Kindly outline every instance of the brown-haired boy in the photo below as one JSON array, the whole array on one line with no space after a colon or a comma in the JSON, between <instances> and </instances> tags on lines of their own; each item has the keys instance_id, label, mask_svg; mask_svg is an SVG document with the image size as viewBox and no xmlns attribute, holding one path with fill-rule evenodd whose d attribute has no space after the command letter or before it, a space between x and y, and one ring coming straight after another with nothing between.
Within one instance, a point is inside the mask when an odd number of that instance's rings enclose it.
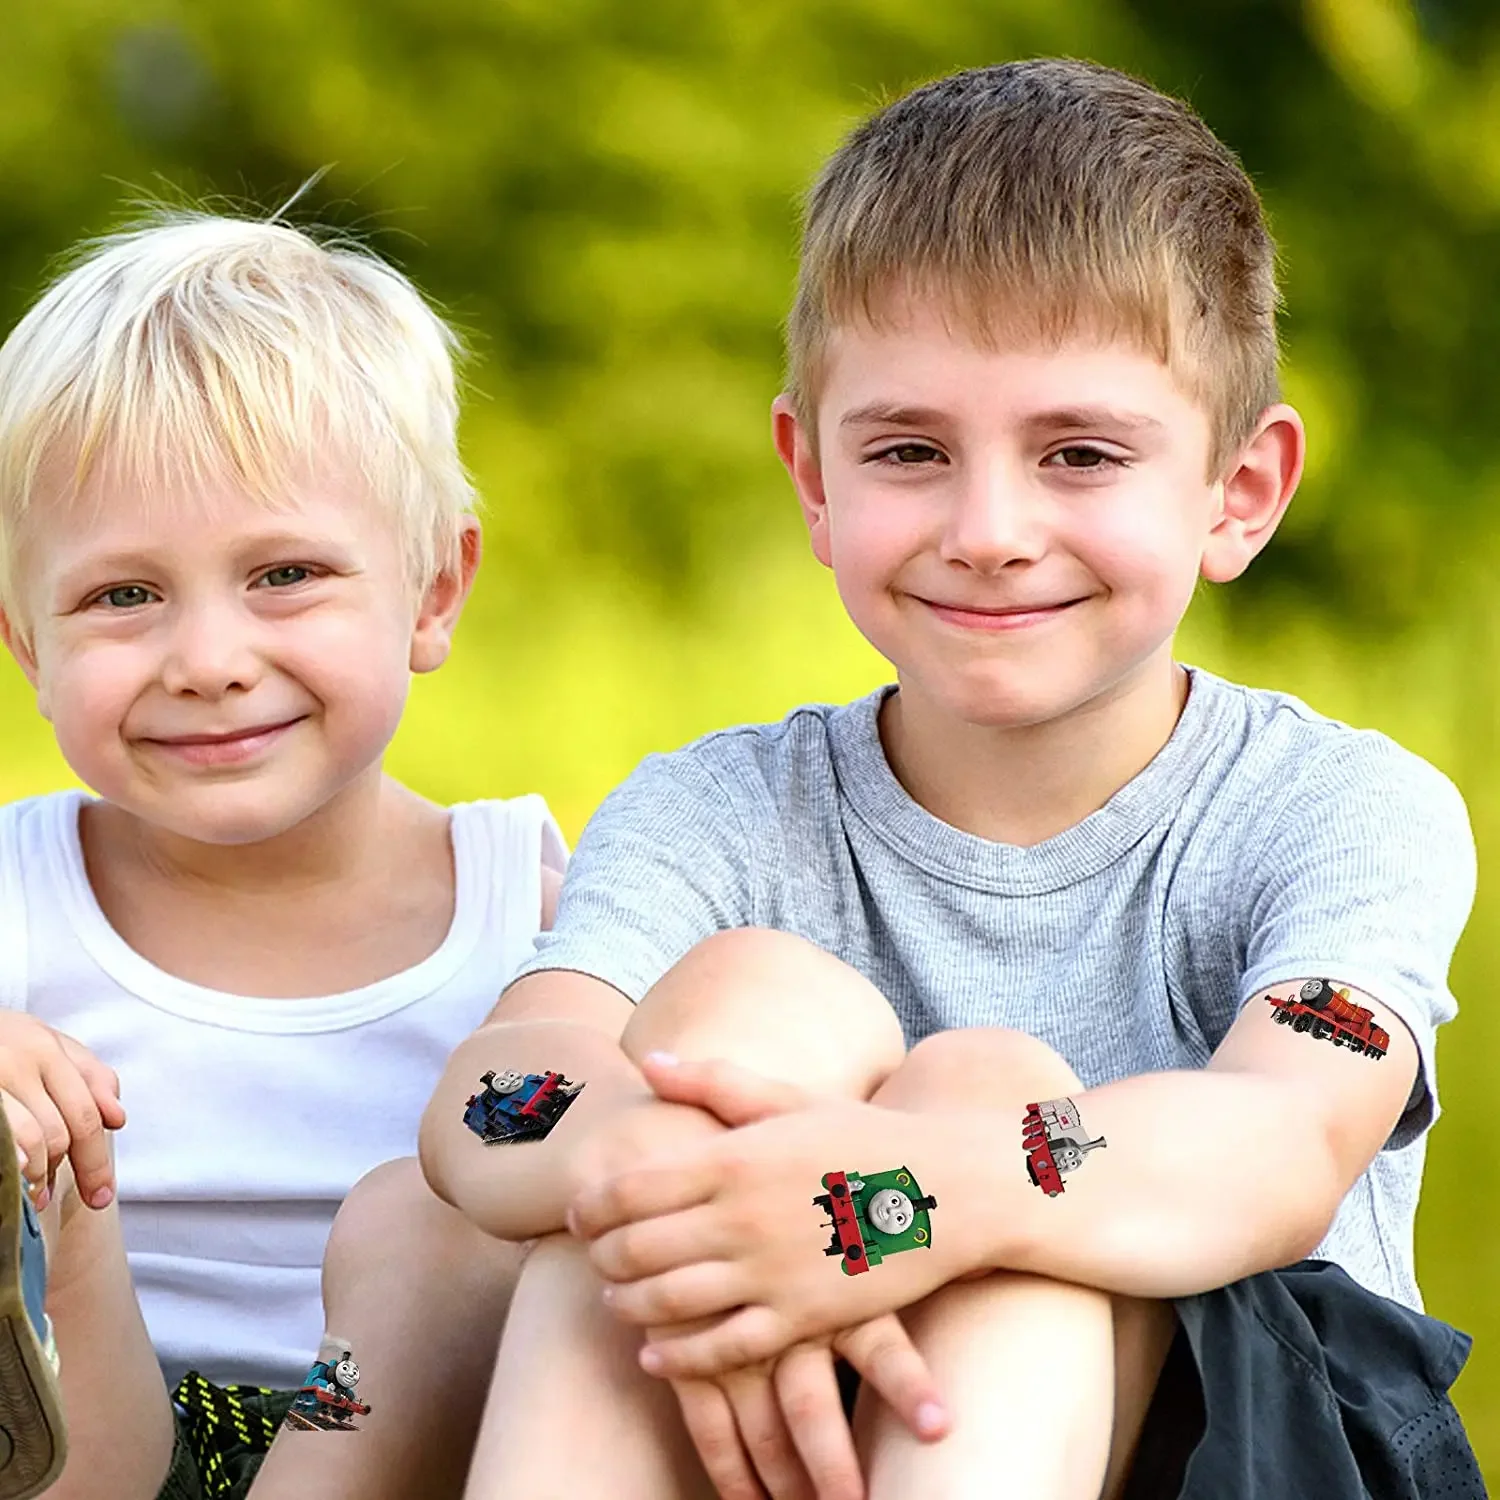
<instances>
[{"instance_id":1,"label":"brown-haired boy","mask_svg":"<svg viewBox=\"0 0 1500 1500\"><path fill-rule=\"evenodd\" d=\"M709 1493L686 1436L721 1495L1151 1497L1482 1495L1482 1482L1447 1394L1468 1341L1421 1314L1410 1251L1425 1132L1435 1115L1434 1031L1454 1013L1446 969L1473 898L1473 846L1462 801L1442 776L1383 737L1173 662L1172 639L1199 579L1233 580L1270 539L1301 474L1303 425L1277 395L1273 250L1252 184L1189 109L1122 75L1079 62L1039 61L968 72L916 90L854 131L812 190L777 438L820 561L832 568L850 618L894 666L900 685L843 708L810 707L648 760L598 811L568 875L557 925L482 1031L457 1051L424 1122L424 1164L434 1188L499 1236L539 1237L510 1316L470 1494L503 1469L508 1494L564 1467L573 1487L627 1497ZM462 1129L462 1104L481 1072L556 1068L588 1085L552 1138L495 1156ZM846 1354L891 1403L856 1402L852 1441L841 1416L834 1354ZM641 1368L671 1381L685 1426Z\"/></svg>"}]
</instances>

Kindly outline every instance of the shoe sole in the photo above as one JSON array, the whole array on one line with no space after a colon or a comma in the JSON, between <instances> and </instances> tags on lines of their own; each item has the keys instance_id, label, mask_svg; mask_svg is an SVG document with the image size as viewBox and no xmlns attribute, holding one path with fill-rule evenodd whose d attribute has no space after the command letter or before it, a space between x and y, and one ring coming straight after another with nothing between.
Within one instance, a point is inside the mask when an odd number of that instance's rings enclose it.
<instances>
[{"instance_id":1,"label":"shoe sole","mask_svg":"<svg viewBox=\"0 0 1500 1500\"><path fill-rule=\"evenodd\" d=\"M22 1287L21 1262L25 1230L22 1202L24 1186L9 1121L0 1107L0 1500L26 1500L48 1488L61 1474L66 1458L65 1424L55 1373L27 1312Z\"/></svg>"}]
</instances>

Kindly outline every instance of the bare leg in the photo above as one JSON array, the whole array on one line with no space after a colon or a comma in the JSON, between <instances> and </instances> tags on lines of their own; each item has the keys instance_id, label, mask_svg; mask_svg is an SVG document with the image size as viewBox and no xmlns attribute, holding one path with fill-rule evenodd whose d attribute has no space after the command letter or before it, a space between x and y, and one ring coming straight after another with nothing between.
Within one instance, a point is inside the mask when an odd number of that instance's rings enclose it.
<instances>
[{"instance_id":1,"label":"bare leg","mask_svg":"<svg viewBox=\"0 0 1500 1500\"><path fill-rule=\"evenodd\" d=\"M954 1412L953 1432L939 1445L920 1444L885 1408L863 1395L855 1417L873 1500L924 1493L955 1497L1036 1494L1055 1500L1091 1500L1122 1485L1174 1324L1170 1308L1029 1275L999 1273L949 1285L902 1314ZM1082 1086L1063 1060L1044 1044L1018 1032L972 1029L934 1035L913 1049L906 1062L873 1097L875 1103L915 1112L964 1095L1016 1103L1016 1138L996 1141L996 1150L1019 1150L1021 1108L1027 1101L1065 1096Z\"/></svg>"},{"instance_id":2,"label":"bare leg","mask_svg":"<svg viewBox=\"0 0 1500 1500\"><path fill-rule=\"evenodd\" d=\"M671 1387L642 1373L635 1359L642 1340L608 1313L599 1296L600 1282L587 1264L586 1249L564 1233L543 1238L528 1257L507 1324L465 1496L473 1500L523 1494L560 1500L567 1494L608 1496L612 1500L709 1500L715 1493L705 1478L679 1416Z\"/></svg>"},{"instance_id":3,"label":"bare leg","mask_svg":"<svg viewBox=\"0 0 1500 1500\"><path fill-rule=\"evenodd\" d=\"M1118 1500L1128 1479L1144 1422L1178 1325L1172 1303L1117 1296L1113 1298L1115 1361L1115 1417L1107 1475L1102 1492L1103 1500Z\"/></svg>"},{"instance_id":4,"label":"bare leg","mask_svg":"<svg viewBox=\"0 0 1500 1500\"><path fill-rule=\"evenodd\" d=\"M609 1495L612 1500L671 1500L711 1495L668 1384L643 1374L634 1360L642 1338L607 1314L583 1250L563 1234L543 1240L525 1266L505 1334L467 1495L473 1500L496 1500L513 1493ZM695 948L650 991L626 1025L619 1045L634 1062L658 1048L688 1059L723 1058L814 1091L864 1098L899 1065L905 1054L901 1030L884 998L857 973L814 947L785 934L743 930L722 933ZM653 1102L633 1107L661 1122L662 1137L723 1128L691 1107Z\"/></svg>"},{"instance_id":5,"label":"bare leg","mask_svg":"<svg viewBox=\"0 0 1500 1500\"><path fill-rule=\"evenodd\" d=\"M357 1182L341 1207L328 1242L323 1269L326 1326L346 1339L360 1371L357 1398L372 1408L351 1433L281 1429L252 1488L256 1500L299 1500L308 1494L363 1500L460 1494L483 1408L485 1392L521 1259L520 1247L490 1238L430 1192L413 1157L386 1163Z\"/></svg>"}]
</instances>

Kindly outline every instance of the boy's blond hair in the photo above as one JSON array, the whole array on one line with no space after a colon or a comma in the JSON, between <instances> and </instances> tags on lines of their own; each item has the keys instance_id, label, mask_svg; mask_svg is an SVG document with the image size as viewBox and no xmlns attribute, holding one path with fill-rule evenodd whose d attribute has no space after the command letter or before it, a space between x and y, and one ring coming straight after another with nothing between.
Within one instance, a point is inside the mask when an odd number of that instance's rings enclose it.
<instances>
[{"instance_id":1,"label":"boy's blond hair","mask_svg":"<svg viewBox=\"0 0 1500 1500\"><path fill-rule=\"evenodd\" d=\"M414 586L419 590L456 557L461 519L476 503L456 445L455 336L404 276L358 246L320 242L285 223L163 209L146 223L91 242L25 315L0 348L0 606L18 612L18 555L28 522L41 505L73 496L102 467L111 479L148 493L166 483L232 480L272 507L285 499L290 484L330 451L359 474L378 501L390 507Z\"/></svg>"},{"instance_id":2,"label":"boy's blond hair","mask_svg":"<svg viewBox=\"0 0 1500 1500\"><path fill-rule=\"evenodd\" d=\"M1127 338L1165 362L1211 418L1213 478L1248 436L1259 414L1278 398L1275 253L1254 187L1236 159L1187 106L1126 75L1085 62L1048 58L962 72L915 90L859 126L829 161L808 196L797 297L788 324L789 390L811 432L829 331L860 319L878 327L898 316L907 299L933 299L957 325L990 347L1005 337L1052 342L1075 332Z\"/></svg>"}]
</instances>

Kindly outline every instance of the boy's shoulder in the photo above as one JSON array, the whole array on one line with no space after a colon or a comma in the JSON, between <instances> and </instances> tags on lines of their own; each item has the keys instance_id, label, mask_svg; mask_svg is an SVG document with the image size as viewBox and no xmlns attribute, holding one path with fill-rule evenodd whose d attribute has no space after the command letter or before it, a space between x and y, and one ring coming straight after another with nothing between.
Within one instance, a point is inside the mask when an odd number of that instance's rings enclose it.
<instances>
[{"instance_id":1,"label":"boy's shoulder","mask_svg":"<svg viewBox=\"0 0 1500 1500\"><path fill-rule=\"evenodd\" d=\"M671 780L689 788L695 784L720 796L770 796L775 800L831 783L862 745L879 743L875 724L880 703L892 689L886 687L847 704L811 703L796 706L780 720L739 724L707 733L674 750L648 755L636 774L638 778Z\"/></svg>"},{"instance_id":2,"label":"boy's shoulder","mask_svg":"<svg viewBox=\"0 0 1500 1500\"><path fill-rule=\"evenodd\" d=\"M1187 760L1181 767L1185 775L1206 775L1209 788L1257 798L1262 816L1278 803L1335 796L1343 800L1389 797L1441 802L1463 809L1462 796L1444 772L1381 731L1356 727L1318 711L1291 693L1234 682L1193 667L1190 710L1209 751L1202 761Z\"/></svg>"}]
</instances>

